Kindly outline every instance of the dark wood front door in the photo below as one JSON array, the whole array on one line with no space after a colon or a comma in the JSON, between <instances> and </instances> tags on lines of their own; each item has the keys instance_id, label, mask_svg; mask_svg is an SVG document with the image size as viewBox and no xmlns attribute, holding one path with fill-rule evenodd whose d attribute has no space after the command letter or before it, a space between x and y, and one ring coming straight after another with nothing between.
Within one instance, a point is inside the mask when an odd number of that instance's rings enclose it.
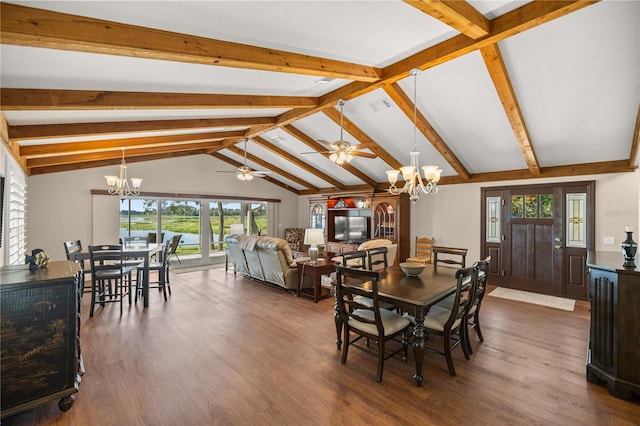
<instances>
[{"instance_id":1,"label":"dark wood front door","mask_svg":"<svg viewBox=\"0 0 640 426\"><path fill-rule=\"evenodd\" d=\"M483 217L482 248L483 256L492 255L491 282L505 287L551 295L583 299L588 297L586 274L586 252L594 247L594 182L582 182L580 183L537 185L483 189Z\"/></svg>"}]
</instances>

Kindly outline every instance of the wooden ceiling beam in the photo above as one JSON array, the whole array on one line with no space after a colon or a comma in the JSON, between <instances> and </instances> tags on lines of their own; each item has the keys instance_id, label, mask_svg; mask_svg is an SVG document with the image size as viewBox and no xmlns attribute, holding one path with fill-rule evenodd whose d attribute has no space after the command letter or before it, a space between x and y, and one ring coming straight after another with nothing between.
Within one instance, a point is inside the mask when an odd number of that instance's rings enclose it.
<instances>
[{"instance_id":1,"label":"wooden ceiling beam","mask_svg":"<svg viewBox=\"0 0 640 426\"><path fill-rule=\"evenodd\" d=\"M469 172L452 150L451 150L443 139L419 110L416 110L416 122L415 124L418 129L458 174L463 179L468 180L471 176ZM414 104L396 82L390 86L385 88L385 91L413 123L414 108Z\"/></svg>"},{"instance_id":2,"label":"wooden ceiling beam","mask_svg":"<svg viewBox=\"0 0 640 426\"><path fill-rule=\"evenodd\" d=\"M366 149L369 149L383 161L387 163L392 169L399 169L403 165L357 126L352 121L346 117L341 117L341 113L334 108L326 108L323 112L339 126L342 120L345 130L354 137L361 143L373 144Z\"/></svg>"},{"instance_id":3,"label":"wooden ceiling beam","mask_svg":"<svg viewBox=\"0 0 640 426\"><path fill-rule=\"evenodd\" d=\"M118 149L124 147L165 146L171 146L191 142L208 142L219 141L226 138L242 135L242 132L216 132L189 134L160 136L139 137L133 138L108 139L91 141L68 142L48 144L26 145L20 147L20 155L26 157L34 157L48 155L54 155L73 153L110 150Z\"/></svg>"},{"instance_id":4,"label":"wooden ceiling beam","mask_svg":"<svg viewBox=\"0 0 640 426\"><path fill-rule=\"evenodd\" d=\"M76 163L93 162L103 160L112 160L112 164L119 164L122 158L122 151L118 149L117 150L99 151L71 154L56 155L44 157L27 158L27 165L28 169ZM188 151L197 151L202 154L207 149L216 142L198 142L200 143L180 144L169 146L156 146L128 149L124 152L127 163L132 162L136 157L154 155L162 155L166 154L166 158L171 157L173 153Z\"/></svg>"},{"instance_id":5,"label":"wooden ceiling beam","mask_svg":"<svg viewBox=\"0 0 640 426\"><path fill-rule=\"evenodd\" d=\"M3 113L0 111L0 139L8 152L20 166L26 174L28 174L28 170L26 166L26 160L20 156L19 149L20 148L17 142L10 139L8 134L9 132L8 130L9 126Z\"/></svg>"},{"instance_id":6,"label":"wooden ceiling beam","mask_svg":"<svg viewBox=\"0 0 640 426\"><path fill-rule=\"evenodd\" d=\"M327 158L329 158L330 154L326 152L328 147L316 141L300 130L290 124L281 128L311 148ZM340 167L357 177L368 185L375 189L379 184L373 179L349 163L345 163Z\"/></svg>"},{"instance_id":7,"label":"wooden ceiling beam","mask_svg":"<svg viewBox=\"0 0 640 426\"><path fill-rule=\"evenodd\" d=\"M9 137L13 140L27 140L60 137L79 137L91 135L117 135L123 133L128 133L158 131L177 131L222 128L245 127L260 125L275 125L275 117L243 117L233 118L228 118L192 119L166 120L131 121L106 122L30 125L17 125L9 126Z\"/></svg>"},{"instance_id":8,"label":"wooden ceiling beam","mask_svg":"<svg viewBox=\"0 0 640 426\"><path fill-rule=\"evenodd\" d=\"M491 30L487 36L474 40L462 34L449 39L408 57L384 68L382 80L375 84L389 84L409 76L412 69L417 68L423 70L434 67L472 52L486 46L497 43L502 40L576 11L598 2L599 0L550 1L534 1L494 19L490 21ZM354 82L354 87L358 87Z\"/></svg>"},{"instance_id":9,"label":"wooden ceiling beam","mask_svg":"<svg viewBox=\"0 0 640 426\"><path fill-rule=\"evenodd\" d=\"M307 188L312 191L316 191L319 189L300 178L284 170L279 168L260 158L241 149L234 146L231 146L225 149L239 156L243 157L246 155L247 160L257 164L276 173L281 176Z\"/></svg>"},{"instance_id":10,"label":"wooden ceiling beam","mask_svg":"<svg viewBox=\"0 0 640 426\"><path fill-rule=\"evenodd\" d=\"M508 119L513 130L523 156L528 167L532 174L536 175L540 174L540 166L533 146L531 142L527 127L500 51L497 44L493 44L481 48L480 51Z\"/></svg>"},{"instance_id":11,"label":"wooden ceiling beam","mask_svg":"<svg viewBox=\"0 0 640 426\"><path fill-rule=\"evenodd\" d=\"M483 15L465 1L458 0L454 1L420 0L404 0L404 2L455 29L469 38L476 39L483 37L489 34L490 26L490 21Z\"/></svg>"},{"instance_id":12,"label":"wooden ceiling beam","mask_svg":"<svg viewBox=\"0 0 640 426\"><path fill-rule=\"evenodd\" d=\"M92 90L63 90L41 89L0 88L0 100L4 111L23 110L93 110L134 109L184 109L257 108L288 108L311 107L317 106L317 99L312 97L244 95L173 93L96 91Z\"/></svg>"},{"instance_id":13,"label":"wooden ceiling beam","mask_svg":"<svg viewBox=\"0 0 640 426\"><path fill-rule=\"evenodd\" d=\"M344 189L346 188L344 184L328 175L314 168L300 159L294 156L285 150L271 143L259 136L251 138L256 144L276 154L293 164L321 179L339 189Z\"/></svg>"},{"instance_id":14,"label":"wooden ceiling beam","mask_svg":"<svg viewBox=\"0 0 640 426\"><path fill-rule=\"evenodd\" d=\"M106 159L105 160L89 161L84 162L43 167L34 167L29 169L29 175L35 175L72 171L99 167L112 166L120 163L120 160ZM164 153L151 155L147 155L131 158L131 162L127 157L127 164L131 163L151 161L159 160L163 159L190 156L201 154L205 154L203 149L198 149L196 150L168 153Z\"/></svg>"},{"instance_id":15,"label":"wooden ceiling beam","mask_svg":"<svg viewBox=\"0 0 640 426\"><path fill-rule=\"evenodd\" d=\"M269 182L286 190L294 193L297 195L301 195L299 190L269 176L265 176L258 178ZM212 156L220 160L237 168L243 165L243 164L221 154L217 152L209 154ZM249 183L247 180L242 183L248 185Z\"/></svg>"},{"instance_id":16,"label":"wooden ceiling beam","mask_svg":"<svg viewBox=\"0 0 640 426\"><path fill-rule=\"evenodd\" d=\"M280 72L372 82L380 79L380 70L374 67L266 48L125 24L121 23L3 3L0 6L0 35L3 44L7 44L123 56L268 71Z\"/></svg>"}]
</instances>

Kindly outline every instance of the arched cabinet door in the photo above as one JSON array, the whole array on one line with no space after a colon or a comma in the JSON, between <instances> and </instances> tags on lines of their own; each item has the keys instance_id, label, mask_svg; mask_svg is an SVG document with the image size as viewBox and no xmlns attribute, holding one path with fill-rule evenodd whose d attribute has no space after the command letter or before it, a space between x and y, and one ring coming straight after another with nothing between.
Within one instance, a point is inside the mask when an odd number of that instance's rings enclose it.
<instances>
[{"instance_id":1,"label":"arched cabinet door","mask_svg":"<svg viewBox=\"0 0 640 426\"><path fill-rule=\"evenodd\" d=\"M316 203L312 202L310 205L310 211L309 215L310 219L310 228L321 229L326 230L326 218L327 216L326 203Z\"/></svg>"},{"instance_id":2,"label":"arched cabinet door","mask_svg":"<svg viewBox=\"0 0 640 426\"><path fill-rule=\"evenodd\" d=\"M386 194L375 194L372 201L372 238L384 238L398 244L398 262L404 262L410 253L410 235L409 231L410 223L410 211L408 195L404 194L397 196Z\"/></svg>"}]
</instances>

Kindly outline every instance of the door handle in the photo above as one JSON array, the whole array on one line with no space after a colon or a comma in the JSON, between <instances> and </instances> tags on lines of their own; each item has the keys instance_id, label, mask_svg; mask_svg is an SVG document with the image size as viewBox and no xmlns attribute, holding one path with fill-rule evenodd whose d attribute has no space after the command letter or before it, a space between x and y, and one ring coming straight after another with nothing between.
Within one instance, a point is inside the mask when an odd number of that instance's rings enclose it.
<instances>
[{"instance_id":1,"label":"door handle","mask_svg":"<svg viewBox=\"0 0 640 426\"><path fill-rule=\"evenodd\" d=\"M562 246L558 244L557 243L554 247L554 248L559 250L560 248L561 250Z\"/></svg>"}]
</instances>

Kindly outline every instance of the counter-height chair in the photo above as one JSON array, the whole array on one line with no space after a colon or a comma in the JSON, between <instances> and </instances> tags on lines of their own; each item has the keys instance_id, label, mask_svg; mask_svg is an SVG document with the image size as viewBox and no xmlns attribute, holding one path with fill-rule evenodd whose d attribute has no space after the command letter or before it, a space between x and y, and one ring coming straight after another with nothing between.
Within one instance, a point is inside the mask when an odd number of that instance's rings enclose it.
<instances>
[{"instance_id":1,"label":"counter-height chair","mask_svg":"<svg viewBox=\"0 0 640 426\"><path fill-rule=\"evenodd\" d=\"M480 327L479 314L481 306L486 290L486 286L488 282L488 276L491 259L491 256L487 256L484 260L477 262L478 276L475 287L469 294L469 305L466 314L466 318L465 339L469 353L472 354L473 352L470 339L470 331L475 329L475 330L480 341L483 342L484 340Z\"/></svg>"},{"instance_id":2,"label":"counter-height chair","mask_svg":"<svg viewBox=\"0 0 640 426\"><path fill-rule=\"evenodd\" d=\"M150 263L148 268L149 274L153 271L157 271L158 277L158 281L149 281L149 288L157 288L163 292L164 300L167 301L167 289L171 295L171 291L169 277L169 260L171 245L171 241L167 241L163 246L159 261ZM141 274L144 274L144 265L138 265L136 275L136 287L135 302L137 302L138 294L142 293L142 280Z\"/></svg>"},{"instance_id":3,"label":"counter-height chair","mask_svg":"<svg viewBox=\"0 0 640 426\"><path fill-rule=\"evenodd\" d=\"M123 310L123 299L127 296L130 305L131 303L131 273L133 267L124 265L122 250L122 245L96 245L88 247L92 274L92 283L90 317L93 317L95 305L98 304L104 307L106 303L120 303L120 313L122 316Z\"/></svg>"},{"instance_id":4,"label":"counter-height chair","mask_svg":"<svg viewBox=\"0 0 640 426\"><path fill-rule=\"evenodd\" d=\"M77 253L82 252L82 245L80 240L71 240L63 243L67 259L73 261L79 265L81 269L81 273L80 277L81 281L80 285L81 291L80 295L91 292L91 285L88 285L86 279L86 274L91 274L91 269L87 263L84 259L76 259L73 255Z\"/></svg>"},{"instance_id":5,"label":"counter-height chair","mask_svg":"<svg viewBox=\"0 0 640 426\"><path fill-rule=\"evenodd\" d=\"M443 341L443 350L441 351L431 345L425 347L425 350L445 356L450 376L456 375L451 352L456 346L461 346L466 359L471 359L464 338L464 321L469 299L465 295L463 289L468 286L471 288L477 280L478 271L477 267L456 270L456 290L453 300L453 304L450 309L435 305L430 308L423 322L424 330L425 334L429 336L434 335L441 336ZM415 324L415 319L411 316L405 313L406 318Z\"/></svg>"},{"instance_id":6,"label":"counter-height chair","mask_svg":"<svg viewBox=\"0 0 640 426\"><path fill-rule=\"evenodd\" d=\"M406 336L410 326L409 320L393 312L381 308L378 298L378 284L380 276L378 272L343 267L338 264L337 269L336 302L339 316L343 326L343 341L341 363L346 364L349 347L353 346L366 352L377 355L378 360L376 382L381 382L385 360L401 352L403 353L403 359L406 363L408 346ZM373 301L372 307L358 302L357 296L369 298ZM392 341L397 342L399 347L387 354L387 344ZM367 341L375 341L376 345L357 344L363 337ZM357 285L367 281L371 283L369 291ZM355 339L351 340L351 333L358 335Z\"/></svg>"},{"instance_id":7,"label":"counter-height chair","mask_svg":"<svg viewBox=\"0 0 640 426\"><path fill-rule=\"evenodd\" d=\"M159 241L157 235L159 235L155 232L152 232L148 233L147 238L148 244L163 244L164 240L165 232L162 232L161 231Z\"/></svg>"},{"instance_id":8,"label":"counter-height chair","mask_svg":"<svg viewBox=\"0 0 640 426\"><path fill-rule=\"evenodd\" d=\"M414 256L406 259L407 262L415 262L427 264L431 264L433 259L433 238L421 237L416 237L415 242L415 249Z\"/></svg>"},{"instance_id":9,"label":"counter-height chair","mask_svg":"<svg viewBox=\"0 0 640 426\"><path fill-rule=\"evenodd\" d=\"M181 239L183 235L181 234L176 234L178 235L174 235L170 241L171 243L170 255L175 255L176 258L181 265L181 261L178 256L176 251L179 245Z\"/></svg>"}]
</instances>

